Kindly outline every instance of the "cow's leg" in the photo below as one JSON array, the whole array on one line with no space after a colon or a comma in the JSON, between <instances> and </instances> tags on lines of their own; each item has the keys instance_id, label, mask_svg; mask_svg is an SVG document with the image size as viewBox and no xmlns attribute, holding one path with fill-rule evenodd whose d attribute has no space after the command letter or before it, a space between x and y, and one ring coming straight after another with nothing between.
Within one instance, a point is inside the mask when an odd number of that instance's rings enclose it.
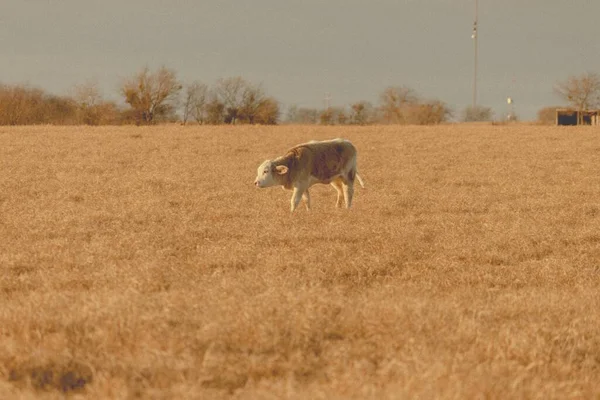
<instances>
[{"instance_id":1,"label":"cow's leg","mask_svg":"<svg viewBox=\"0 0 600 400\"><path fill-rule=\"evenodd\" d=\"M310 210L310 194L308 189L306 189L303 194L302 197L303 201L304 199L305 205L307 210Z\"/></svg>"},{"instance_id":2,"label":"cow's leg","mask_svg":"<svg viewBox=\"0 0 600 400\"><path fill-rule=\"evenodd\" d=\"M351 207L354 190L353 187L353 182L345 182L343 185L344 198L346 207L348 209Z\"/></svg>"},{"instance_id":3,"label":"cow's leg","mask_svg":"<svg viewBox=\"0 0 600 400\"><path fill-rule=\"evenodd\" d=\"M335 189L337 192L337 197L336 206L337 208L341 207L342 203L343 192L343 188L342 181L338 179L337 179L330 183Z\"/></svg>"},{"instance_id":4,"label":"cow's leg","mask_svg":"<svg viewBox=\"0 0 600 400\"><path fill-rule=\"evenodd\" d=\"M294 187L292 196L291 201L291 212L295 211L299 204L301 199L304 192L304 188Z\"/></svg>"},{"instance_id":5,"label":"cow's leg","mask_svg":"<svg viewBox=\"0 0 600 400\"><path fill-rule=\"evenodd\" d=\"M351 170L348 174L347 178L343 180L343 187L345 203L347 210L351 207L354 190L353 185L354 185L355 175L355 171Z\"/></svg>"}]
</instances>

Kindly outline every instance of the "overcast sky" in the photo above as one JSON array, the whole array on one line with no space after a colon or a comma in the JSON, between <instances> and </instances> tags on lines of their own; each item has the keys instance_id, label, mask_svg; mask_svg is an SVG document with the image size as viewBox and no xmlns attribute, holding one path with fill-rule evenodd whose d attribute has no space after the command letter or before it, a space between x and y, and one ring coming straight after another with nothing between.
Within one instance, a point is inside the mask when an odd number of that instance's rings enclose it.
<instances>
[{"instance_id":1,"label":"overcast sky","mask_svg":"<svg viewBox=\"0 0 600 400\"><path fill-rule=\"evenodd\" d=\"M147 66L153 69L164 65L175 70L179 79L185 83L197 80L210 84L219 78L239 75L255 83L262 83L267 92L286 106L323 107L326 92L330 92L332 105L344 105L362 99L377 103L379 93L387 86L409 86L424 98L437 98L449 104L458 113L472 102L473 60L473 43L471 36L474 14L474 0L219 0L0 0L0 82L7 84L30 84L56 94L70 94L73 86L92 80L98 83L106 98L119 100L118 83ZM524 119L533 119L540 107L562 103L553 92L553 86L570 75L600 71L600 0L479 0L479 33L478 104L492 107L497 117L508 112L506 98L512 96L517 114Z\"/></svg>"}]
</instances>

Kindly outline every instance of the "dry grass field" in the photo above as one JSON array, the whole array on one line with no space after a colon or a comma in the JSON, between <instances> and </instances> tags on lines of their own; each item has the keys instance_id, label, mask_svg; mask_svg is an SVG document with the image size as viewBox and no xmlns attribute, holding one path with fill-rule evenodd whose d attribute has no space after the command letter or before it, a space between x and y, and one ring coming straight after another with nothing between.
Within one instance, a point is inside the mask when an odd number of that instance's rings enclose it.
<instances>
[{"instance_id":1,"label":"dry grass field","mask_svg":"<svg viewBox=\"0 0 600 400\"><path fill-rule=\"evenodd\" d=\"M333 399L600 398L600 129L591 127L571 128L487 124L426 127L80 127L0 127L0 398L62 398L65 394L93 398L142 398ZM275 188L258 190L252 185L259 163L302 141L345 136L358 148L358 166L367 188L357 187L352 210L334 209L336 193L329 185L312 188L313 210L289 213L290 192Z\"/></svg>"}]
</instances>

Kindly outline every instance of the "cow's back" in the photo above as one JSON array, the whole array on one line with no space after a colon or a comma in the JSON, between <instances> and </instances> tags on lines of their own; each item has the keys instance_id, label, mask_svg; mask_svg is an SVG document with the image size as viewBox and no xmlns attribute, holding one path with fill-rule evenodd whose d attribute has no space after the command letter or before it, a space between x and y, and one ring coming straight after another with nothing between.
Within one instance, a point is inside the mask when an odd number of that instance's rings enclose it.
<instances>
[{"instance_id":1,"label":"cow's back","mask_svg":"<svg viewBox=\"0 0 600 400\"><path fill-rule=\"evenodd\" d=\"M353 161L356 156L356 150L350 141L340 139L317 142L311 142L297 146L289 151L294 152L299 156L299 164L313 177L325 183L329 182L335 177L341 174L348 163Z\"/></svg>"}]
</instances>

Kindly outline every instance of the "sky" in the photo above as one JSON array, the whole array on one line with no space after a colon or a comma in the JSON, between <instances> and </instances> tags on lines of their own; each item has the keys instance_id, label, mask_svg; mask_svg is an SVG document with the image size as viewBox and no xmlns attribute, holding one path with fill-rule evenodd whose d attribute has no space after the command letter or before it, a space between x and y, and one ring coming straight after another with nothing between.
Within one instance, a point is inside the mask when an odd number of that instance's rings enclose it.
<instances>
[{"instance_id":1,"label":"sky","mask_svg":"<svg viewBox=\"0 0 600 400\"><path fill-rule=\"evenodd\" d=\"M146 66L153 70L163 66L173 69L184 84L199 81L211 85L219 78L241 76L252 83L261 84L267 93L281 102L284 110L294 104L300 107L324 107L326 94L330 94L332 106L341 106L363 100L378 104L380 92L390 86L408 86L425 99L437 99L448 103L457 118L472 101L474 66L474 44L471 36L475 12L475 0L218 0L0 0L0 83L30 85L58 95L71 95L75 85L94 81L107 99L120 101L119 86L123 80L134 75ZM512 97L515 113L523 120L535 119L537 111L544 106L564 104L553 91L556 83L586 72L600 72L600 0L478 0L478 34L477 103L492 108L497 119L509 112L507 97Z\"/></svg>"}]
</instances>

